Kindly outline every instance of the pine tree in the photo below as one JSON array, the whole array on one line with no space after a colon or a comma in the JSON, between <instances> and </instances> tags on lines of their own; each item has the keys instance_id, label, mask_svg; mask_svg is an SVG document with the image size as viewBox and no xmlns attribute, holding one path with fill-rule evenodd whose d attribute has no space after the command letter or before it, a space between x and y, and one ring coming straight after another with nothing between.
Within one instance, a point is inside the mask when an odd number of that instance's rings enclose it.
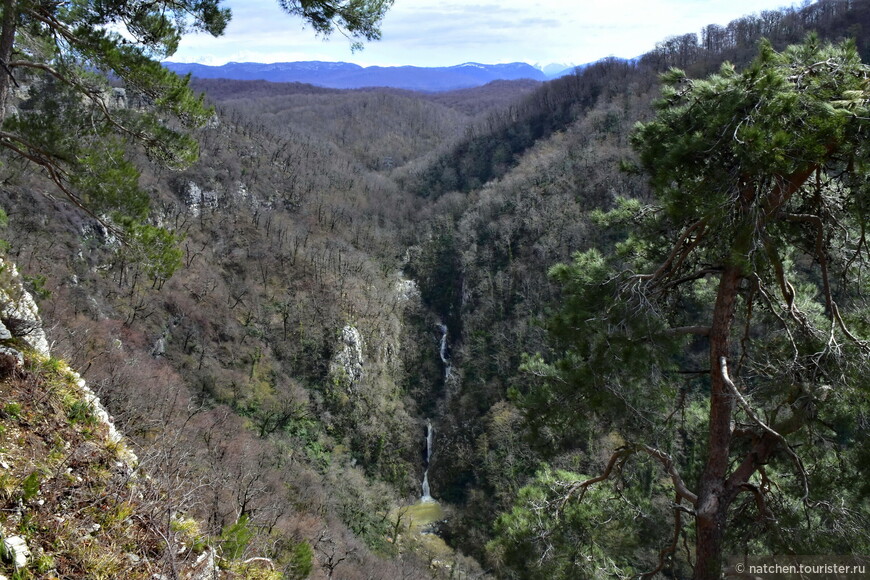
<instances>
[{"instance_id":1,"label":"pine tree","mask_svg":"<svg viewBox=\"0 0 870 580\"><path fill-rule=\"evenodd\" d=\"M629 201L599 219L610 227L620 222L631 231L610 256L596 250L575 255L574 264L555 266L551 275L563 285L564 302L550 325L553 344L562 357L550 364L536 357L526 367L547 379L524 398L532 425L563 443L580 440L602 424L613 429L619 442L602 474L566 484L556 506L579 500L590 487L614 480L629 486L634 462L655 465L670 486L672 529L649 543L659 557L655 572L679 559L693 563L695 578L719 578L727 552L856 553L868 546L866 502L860 492L861 443L867 441L866 414L870 350L867 301L861 292L867 286L870 151L867 146L870 67L861 63L853 43L823 45L811 37L779 53L763 42L756 60L742 72L727 64L706 80L693 80L677 69L667 73L655 120L637 126L632 141L659 201L655 207ZM837 508L830 500L836 495L848 503Z\"/></svg>"}]
</instances>

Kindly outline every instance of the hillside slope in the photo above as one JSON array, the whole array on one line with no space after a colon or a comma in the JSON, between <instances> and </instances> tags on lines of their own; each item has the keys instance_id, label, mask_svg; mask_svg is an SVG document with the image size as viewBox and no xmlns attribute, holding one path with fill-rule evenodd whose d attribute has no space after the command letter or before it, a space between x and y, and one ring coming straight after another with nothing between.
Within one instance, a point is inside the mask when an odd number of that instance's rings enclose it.
<instances>
[{"instance_id":1,"label":"hillside slope","mask_svg":"<svg viewBox=\"0 0 870 580\"><path fill-rule=\"evenodd\" d=\"M434 203L426 221L420 226L408 272L419 281L423 298L450 326L453 369L461 378L460 386L434 424L449 445L438 458L432 484L462 509L447 530L456 544L480 546L475 555L483 561L496 514L509 508L523 485L544 465L601 472L601 446L607 443L607 426L601 426L601 441L561 441L548 439L548 428L529 421L517 404L537 378L522 368L526 355L550 352L546 331L548 317L564 297L547 273L555 263L570 262L573 253L596 248L605 253L618 251L613 245L632 233L631 223L609 223L599 219L603 211L613 209L619 196L649 203L653 201L645 177L636 171L630 136L635 123L652 118L652 103L658 96L658 74L674 65L698 75L715 72L726 58L744 65L763 34L773 38L776 48L803 39L810 30L834 41L853 35L867 20L867 4L833 0L804 7L738 19L724 27L710 26L699 35L674 36L634 63L614 62L596 64L569 78L544 84L514 108L479 126L433 161L410 164L395 174L402 185ZM507 577L525 577L515 568L500 571ZM490 553L488 563L499 564L498 553ZM858 43L866 51L865 38L859 35Z\"/></svg>"},{"instance_id":2,"label":"hillside slope","mask_svg":"<svg viewBox=\"0 0 870 580\"><path fill-rule=\"evenodd\" d=\"M34 301L23 288L14 266L5 260L0 267L2 306L0 323L0 447L0 572L15 578L153 578L155 574L192 579L250 577L269 578L274 565L265 558L249 565L221 556L220 541L202 534L200 523L185 514L192 506L195 489L189 481L174 481L164 473L148 474L117 430L102 405L77 372L61 360L50 357Z\"/></svg>"},{"instance_id":3,"label":"hillside slope","mask_svg":"<svg viewBox=\"0 0 870 580\"><path fill-rule=\"evenodd\" d=\"M188 513L201 521L203 535L219 538L241 533L248 541L239 547L239 557L268 556L285 578L299 576L299 551L312 553L310 576L439 578L448 573L442 565L429 568L433 556L407 540L398 541L404 527L391 519L396 508L418 500L422 475L416 395L439 372L434 320L407 291L400 272L402 223L411 224L417 203L381 175L368 171L329 143L290 131L283 138L230 114L200 132L201 162L184 172L168 172L139 159L147 169L142 180L154 197L154 220L178 234L183 267L168 281L160 280L150 266L147 248L120 244L109 233L62 202L39 194L50 187L26 166L0 192L9 220L10 251L38 295L54 350L71 362L97 391L149 470L190 484L197 492ZM481 573L474 563L455 552L452 565Z\"/></svg>"}]
</instances>

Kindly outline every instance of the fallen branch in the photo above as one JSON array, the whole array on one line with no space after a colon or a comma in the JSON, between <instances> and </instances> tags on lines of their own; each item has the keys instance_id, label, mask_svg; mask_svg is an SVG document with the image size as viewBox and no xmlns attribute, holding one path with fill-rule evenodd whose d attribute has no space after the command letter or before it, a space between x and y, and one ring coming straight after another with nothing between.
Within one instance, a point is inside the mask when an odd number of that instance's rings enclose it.
<instances>
[{"instance_id":1,"label":"fallen branch","mask_svg":"<svg viewBox=\"0 0 870 580\"><path fill-rule=\"evenodd\" d=\"M271 570L275 570L274 562L270 559L265 557L252 557L241 562L245 565L256 563L260 563L264 564Z\"/></svg>"}]
</instances>

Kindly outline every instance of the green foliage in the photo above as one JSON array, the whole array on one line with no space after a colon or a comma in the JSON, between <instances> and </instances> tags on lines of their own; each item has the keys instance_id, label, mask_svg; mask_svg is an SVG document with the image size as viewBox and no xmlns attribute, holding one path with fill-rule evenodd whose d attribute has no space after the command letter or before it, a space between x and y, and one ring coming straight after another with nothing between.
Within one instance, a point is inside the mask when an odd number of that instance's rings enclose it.
<instances>
[{"instance_id":1,"label":"green foliage","mask_svg":"<svg viewBox=\"0 0 870 580\"><path fill-rule=\"evenodd\" d=\"M151 281L153 286L162 286L182 264L183 251L178 247L178 238L172 233L163 228L136 222L125 219L125 228L127 243L118 249L119 258L125 267L133 268L135 272L141 271L144 276Z\"/></svg>"},{"instance_id":2,"label":"green foliage","mask_svg":"<svg viewBox=\"0 0 870 580\"><path fill-rule=\"evenodd\" d=\"M378 40L381 35L379 24L392 4L394 0L342 0L338 2L331 2L320 0L279 0L280 6L290 14L302 17L309 22L317 33L328 37L335 29L351 38L359 38L367 40ZM351 46L355 51L362 48L362 42L356 42Z\"/></svg>"},{"instance_id":3,"label":"green foliage","mask_svg":"<svg viewBox=\"0 0 870 580\"><path fill-rule=\"evenodd\" d=\"M844 148L843 154L852 158L863 158L862 141L856 138L860 118L867 105L855 96L864 93L864 68L853 43L824 46L812 35L803 44L790 47L781 53L773 51L769 43L763 42L757 59L741 73L730 63L723 64L719 73L702 80L689 79L682 71L674 69L662 76L664 85L655 121L638 125L632 139L664 209L677 221L707 218L711 227L725 227L732 218L736 193L770 185L770 180L778 176L782 179L825 163L836 149Z\"/></svg>"},{"instance_id":4,"label":"green foliage","mask_svg":"<svg viewBox=\"0 0 870 580\"><path fill-rule=\"evenodd\" d=\"M839 449L861 448L868 430L845 428L839 398L855 401L867 393L860 377L866 371L870 345L845 325L852 305L862 302L853 281L861 277L867 262L850 240L865 244L866 168L870 153L861 135L866 129L869 68L861 63L853 44L824 45L811 35L803 44L778 52L762 42L757 59L742 72L728 63L708 79L694 80L676 68L666 73L655 120L638 125L631 140L655 190L659 209L623 200L610 212L595 212L592 217L601 227L619 226L623 239L612 248L576 253L572 263L556 265L549 273L562 287L561 305L547 325L556 360L532 357L524 364L534 381L520 399L539 442L566 449L584 448L597 426L608 425L625 440L653 443L664 465L675 465L677 501L698 502L695 520L699 528L716 517L722 538L698 533L696 577L718 570L726 541L749 550L796 550L802 539L814 536L833 551L843 551L844 535L824 522L827 517L797 517L801 496L829 497L838 495L836 478L816 477L840 450L820 443L854 434L857 440ZM864 511L855 517L839 514L852 536L851 551L865 545ZM792 452L781 462L775 452L788 440L789 450L801 448L802 464ZM561 521L544 521L537 538L560 528ZM697 497L717 498L714 516ZM763 517L781 517L777 526L757 526ZM626 478L624 461L608 477ZM831 399L821 385L835 385L839 396ZM735 409L731 388L745 394ZM556 561L571 549L564 545L551 556ZM758 489L756 497L739 495L747 489ZM675 515L675 534L684 528ZM787 536L777 528L788 525Z\"/></svg>"},{"instance_id":5,"label":"green foliage","mask_svg":"<svg viewBox=\"0 0 870 580\"><path fill-rule=\"evenodd\" d=\"M236 522L225 527L222 531L220 537L220 545L223 557L229 560L237 560L242 558L254 534L250 526L250 519L248 515L244 513Z\"/></svg>"},{"instance_id":6,"label":"green foliage","mask_svg":"<svg viewBox=\"0 0 870 580\"><path fill-rule=\"evenodd\" d=\"M28 1L8 4L7 9L17 11L16 17L4 18L0 58L8 65L0 83L0 121L5 136L1 145L12 160L24 160L39 166L73 204L111 229L116 236L126 230L133 243L155 243L154 254L160 258L151 268L155 277L164 280L178 264L177 254L164 261L167 233L142 224L148 216L150 196L139 187L139 168L132 162L137 145L152 159L174 168L186 167L198 158L198 145L187 131L202 126L214 113L188 86L188 79L182 79L162 67L158 60L174 53L183 30L198 29L217 35L224 29L230 11L218 7L218 0L176 2L135 2L63 3L50 6ZM26 93L12 95L13 85L29 87ZM114 89L108 78L124 87ZM124 222L126 227L119 227L111 222Z\"/></svg>"},{"instance_id":7,"label":"green foliage","mask_svg":"<svg viewBox=\"0 0 870 580\"><path fill-rule=\"evenodd\" d=\"M499 517L495 524L496 537L487 546L488 557L503 578L558 579L628 577L637 572L636 550L641 543L641 535L635 531L638 524L650 526L650 500L639 496L630 499L608 485L590 488L582 497L582 501L563 502L566 491L588 478L577 473L547 468L537 474L531 483L519 490L513 510Z\"/></svg>"},{"instance_id":8,"label":"green foliage","mask_svg":"<svg viewBox=\"0 0 870 580\"><path fill-rule=\"evenodd\" d=\"M138 184L139 172L124 156L125 148L122 143L112 143L104 139L100 144L93 148L76 152L79 165L71 176L71 185L78 191L82 192L82 203L95 212L109 214L116 213L136 219L144 219L147 215L149 202L147 194L140 189Z\"/></svg>"},{"instance_id":9,"label":"green foliage","mask_svg":"<svg viewBox=\"0 0 870 580\"><path fill-rule=\"evenodd\" d=\"M10 402L5 404L3 408L3 413L4 415L16 420L20 418L22 410L21 404L17 402Z\"/></svg>"},{"instance_id":10,"label":"green foliage","mask_svg":"<svg viewBox=\"0 0 870 580\"><path fill-rule=\"evenodd\" d=\"M287 559L287 565L290 571L287 577L293 580L301 580L308 577L311 573L313 569L314 559L314 550L308 542L303 540L294 545L290 550Z\"/></svg>"},{"instance_id":11,"label":"green foliage","mask_svg":"<svg viewBox=\"0 0 870 580\"><path fill-rule=\"evenodd\" d=\"M674 395L675 387L669 378L676 365L673 358L683 340L663 333L668 323L658 312L643 308L642 297L625 283L629 275L617 275L621 262L608 259L598 250L575 253L573 263L556 265L550 271L551 277L562 285L562 305L548 323L551 340L564 357L549 365L539 357L528 358L523 368L537 379L538 384L522 396L521 405L528 411L530 422L540 438L546 433L564 443L585 439L589 430L595 428L594 418L600 412L625 432L626 436L649 432L649 416L667 405Z\"/></svg>"},{"instance_id":12,"label":"green foliage","mask_svg":"<svg viewBox=\"0 0 870 580\"><path fill-rule=\"evenodd\" d=\"M180 517L172 520L170 524L171 529L179 534L182 538L183 543L196 553L198 553L205 549L208 543L208 537L202 531L200 522L192 518L184 517Z\"/></svg>"},{"instance_id":13,"label":"green foliage","mask_svg":"<svg viewBox=\"0 0 870 580\"><path fill-rule=\"evenodd\" d=\"M8 548L5 542L0 541L0 561L6 561L10 560L14 556L11 552L10 548Z\"/></svg>"},{"instance_id":14,"label":"green foliage","mask_svg":"<svg viewBox=\"0 0 870 580\"><path fill-rule=\"evenodd\" d=\"M147 197L137 190L138 171L125 158L124 149L130 139L143 145L151 156L173 166L185 166L196 158L196 144L188 135L172 128L159 117L168 113L188 128L199 127L213 114L187 86L187 82L163 68L153 57L164 57L174 52L181 29L189 25L217 34L222 31L230 12L218 8L215 0L203 2L139 3L134 8L124 3L59 5L48 20L29 2L18 3L18 28L30 32L17 37L15 48L23 57L9 65L11 72L27 76L32 89L16 115L8 115L8 102L3 103L3 125L8 137L4 144L11 151L42 166L70 199L96 213L119 211L139 219L147 206ZM111 91L106 75L121 80L130 98L140 97L149 100L149 108L119 108L108 102ZM117 32L108 32L108 27L122 23L134 40L125 39ZM8 101L9 77L0 84L4 101ZM53 67L50 76L40 72L49 61ZM50 22L42 29L35 22ZM12 50L12 46L3 46L0 50Z\"/></svg>"},{"instance_id":15,"label":"green foliage","mask_svg":"<svg viewBox=\"0 0 870 580\"><path fill-rule=\"evenodd\" d=\"M642 208L642 204L639 200L621 197L616 200L616 208L606 211L599 209L594 209L589 216L593 223L602 228L608 228L630 221L635 221Z\"/></svg>"},{"instance_id":16,"label":"green foliage","mask_svg":"<svg viewBox=\"0 0 870 580\"><path fill-rule=\"evenodd\" d=\"M97 419L90 404L83 400L74 400L67 410L67 418L74 424L82 424L88 426L96 425Z\"/></svg>"},{"instance_id":17,"label":"green foliage","mask_svg":"<svg viewBox=\"0 0 870 580\"><path fill-rule=\"evenodd\" d=\"M33 471L21 482L22 500L27 501L36 496L39 492L42 480L42 474L37 471Z\"/></svg>"}]
</instances>

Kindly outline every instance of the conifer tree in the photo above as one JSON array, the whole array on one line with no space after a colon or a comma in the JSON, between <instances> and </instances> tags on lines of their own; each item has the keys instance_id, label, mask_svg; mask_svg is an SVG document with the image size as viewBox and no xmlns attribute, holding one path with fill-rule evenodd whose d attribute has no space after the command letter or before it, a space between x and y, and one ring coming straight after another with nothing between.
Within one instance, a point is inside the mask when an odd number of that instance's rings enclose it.
<instances>
[{"instance_id":1,"label":"conifer tree","mask_svg":"<svg viewBox=\"0 0 870 580\"><path fill-rule=\"evenodd\" d=\"M670 532L652 536L647 547L659 560L649 574L684 562L698 579L720 578L727 553L859 553L867 548L867 503L860 473L868 433L866 422L870 348L866 289L870 256L866 231L870 209L870 151L867 144L870 67L861 63L853 42L827 46L812 37L779 53L763 42L757 59L742 72L726 62L719 73L698 81L675 69L666 74L655 120L637 126L632 141L658 199L655 207L628 200L598 219L610 227L622 222L629 235L609 256L595 250L577 254L573 264L555 266L551 275L563 285L563 303L549 330L559 358L551 364L538 357L527 362L528 369L545 378L523 399L532 425L564 446L589 439L602 426L613 431L610 459L602 472L551 485L551 506L564 510L593 487L613 483L617 496L630 497L620 489L638 481L633 467L645 462L658 470L654 480L666 482L671 507L635 516L635 521L671 513ZM615 547L608 556L630 560Z\"/></svg>"}]
</instances>

